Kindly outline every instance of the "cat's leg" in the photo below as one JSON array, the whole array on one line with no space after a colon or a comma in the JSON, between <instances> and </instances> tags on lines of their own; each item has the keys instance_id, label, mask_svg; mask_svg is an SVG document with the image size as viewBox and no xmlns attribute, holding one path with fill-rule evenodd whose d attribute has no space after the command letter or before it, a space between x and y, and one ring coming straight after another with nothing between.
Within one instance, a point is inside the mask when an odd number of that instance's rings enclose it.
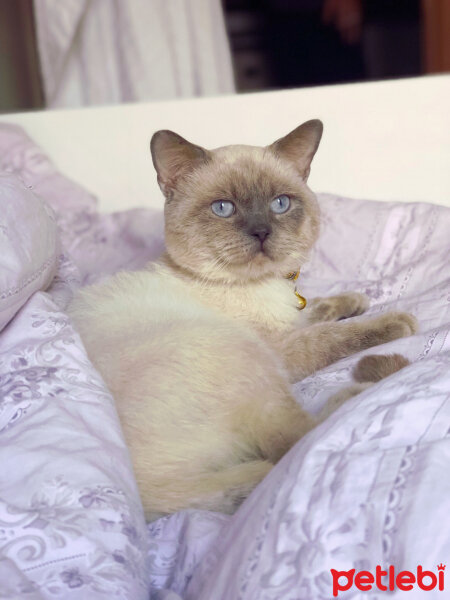
<instances>
[{"instance_id":1,"label":"cat's leg","mask_svg":"<svg viewBox=\"0 0 450 600\"><path fill-rule=\"evenodd\" d=\"M340 359L363 350L403 337L409 336L417 332L417 322L414 316L407 313L391 312L366 321L315 324L305 329L291 331L280 335L272 342L280 353L289 372L291 381L297 381L330 364Z\"/></svg>"},{"instance_id":2,"label":"cat's leg","mask_svg":"<svg viewBox=\"0 0 450 600\"><path fill-rule=\"evenodd\" d=\"M354 292L350 292L334 296L322 298L315 298L309 302L307 309L308 322L312 324L327 321L336 321L342 319L360 315L364 313L369 307L370 303L369 299L366 295Z\"/></svg>"},{"instance_id":3,"label":"cat's leg","mask_svg":"<svg viewBox=\"0 0 450 600\"><path fill-rule=\"evenodd\" d=\"M318 419L320 422L325 420L330 415L351 398L361 393L374 384L373 382L368 382L364 383L355 383L341 390L327 400L325 405L318 415Z\"/></svg>"},{"instance_id":4,"label":"cat's leg","mask_svg":"<svg viewBox=\"0 0 450 600\"><path fill-rule=\"evenodd\" d=\"M272 462L262 459L247 461L212 471L201 473L186 473L184 477L176 479L168 477L160 481L154 481L148 492L141 486L141 494L146 520L151 521L179 510L192 509L198 509L215 511L230 514L234 512L239 505L264 478L274 466Z\"/></svg>"},{"instance_id":5,"label":"cat's leg","mask_svg":"<svg viewBox=\"0 0 450 600\"><path fill-rule=\"evenodd\" d=\"M253 436L256 444L263 457L273 463L277 462L296 442L317 425L317 419L302 409L291 394L287 393L284 397L277 398L276 402L267 402L255 416L249 427L249 435Z\"/></svg>"},{"instance_id":6,"label":"cat's leg","mask_svg":"<svg viewBox=\"0 0 450 600\"><path fill-rule=\"evenodd\" d=\"M273 463L277 462L295 443L317 424L323 421L349 399L361 393L379 381L389 376L410 364L406 358L398 354L390 355L372 355L366 356L359 360L353 371L355 383L341 390L329 399L320 413L315 417L304 411L289 392L283 394L282 389L278 388L279 392L274 402L267 400L259 412L255 420L251 425L253 434L256 433L257 437L256 442L263 456Z\"/></svg>"},{"instance_id":7,"label":"cat's leg","mask_svg":"<svg viewBox=\"0 0 450 600\"><path fill-rule=\"evenodd\" d=\"M359 360L354 369L352 374L355 381L361 383L370 382L375 383L410 365L410 361L402 355L398 354L391 354L389 355L368 355Z\"/></svg>"},{"instance_id":8,"label":"cat's leg","mask_svg":"<svg viewBox=\"0 0 450 600\"><path fill-rule=\"evenodd\" d=\"M318 415L319 421L325 420L330 414L336 410L349 399L361 393L381 380L395 373L409 365L411 361L399 354L392 354L390 355L368 355L360 359L353 370L353 377L357 383L355 383L341 390L331 397L330 397L322 410Z\"/></svg>"},{"instance_id":9,"label":"cat's leg","mask_svg":"<svg viewBox=\"0 0 450 600\"><path fill-rule=\"evenodd\" d=\"M164 471L158 478L152 477L139 479L139 485L146 518L152 520L179 510L194 508L232 513L269 472L277 461L302 437L319 422L301 408L290 393L287 383L280 374L272 379L273 388L270 384L263 390L258 390L258 396L248 403L243 402L241 411L236 412L233 427L233 436L230 440L229 455L224 458L228 461L242 459L241 463L216 465L213 469L206 459L202 470L186 468L181 476L175 478Z\"/></svg>"},{"instance_id":10,"label":"cat's leg","mask_svg":"<svg viewBox=\"0 0 450 600\"><path fill-rule=\"evenodd\" d=\"M293 447L301 438L343 404L346 400L370 387L373 383L393 373L408 364L407 360L397 354L390 356L368 356L360 360L355 369L354 376L365 381L348 387L331 398L316 418L303 410L292 395L281 373L272 373L271 384L258 389L256 402L241 406L243 411L238 413L233 428L238 440L239 447L252 449L253 458L236 464L206 471L189 473L187 468L183 473L183 477L177 478L165 476L158 480L145 481L140 485L143 504L147 519L152 520L175 511L188 508L199 508L227 513L233 513L239 505L264 478L283 455Z\"/></svg>"}]
</instances>

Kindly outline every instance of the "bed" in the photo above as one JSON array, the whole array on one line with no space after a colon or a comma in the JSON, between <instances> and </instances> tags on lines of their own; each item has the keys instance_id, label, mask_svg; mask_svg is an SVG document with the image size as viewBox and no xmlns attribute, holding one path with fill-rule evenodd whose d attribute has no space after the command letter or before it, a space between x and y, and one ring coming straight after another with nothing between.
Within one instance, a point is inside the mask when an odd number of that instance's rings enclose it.
<instances>
[{"instance_id":1,"label":"bed","mask_svg":"<svg viewBox=\"0 0 450 600\"><path fill-rule=\"evenodd\" d=\"M331 569L375 572L376 565L415 572L419 564L434 573L450 559L450 519L448 515L450 447L450 168L449 75L416 79L206 99L4 116L0 124L0 597L11 599L90 598L214 600L325 600L334 596ZM155 129L170 128L197 143L212 147L234 142L266 144L312 116L323 118L326 136L314 162L310 183L319 194L324 223L318 245L303 275L302 293L309 297L351 290L367 292L371 299L370 316L389 309L411 310L419 319L420 329L417 335L377 347L376 353L402 352L413 364L355 397L298 443L232 516L188 510L145 525L126 447L110 394L90 362L64 310L74 289L124 268L138 268L159 254L163 246L162 200L148 154L148 139ZM349 383L358 354L322 370L293 387L297 398L309 411L318 412L329 396ZM353 587L338 597L368 597ZM443 597L436 587L423 597ZM415 587L414 599L423 593Z\"/></svg>"}]
</instances>

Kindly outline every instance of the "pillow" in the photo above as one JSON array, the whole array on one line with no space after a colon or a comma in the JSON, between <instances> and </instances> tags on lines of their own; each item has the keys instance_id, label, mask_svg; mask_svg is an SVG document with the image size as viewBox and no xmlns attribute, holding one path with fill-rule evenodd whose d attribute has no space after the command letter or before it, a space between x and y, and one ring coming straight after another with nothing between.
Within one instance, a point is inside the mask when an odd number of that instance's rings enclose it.
<instances>
[{"instance_id":1,"label":"pillow","mask_svg":"<svg viewBox=\"0 0 450 600\"><path fill-rule=\"evenodd\" d=\"M54 215L48 206L16 177L6 173L0 175L0 332L34 292L46 289L50 284L56 271L57 259L57 228Z\"/></svg>"}]
</instances>

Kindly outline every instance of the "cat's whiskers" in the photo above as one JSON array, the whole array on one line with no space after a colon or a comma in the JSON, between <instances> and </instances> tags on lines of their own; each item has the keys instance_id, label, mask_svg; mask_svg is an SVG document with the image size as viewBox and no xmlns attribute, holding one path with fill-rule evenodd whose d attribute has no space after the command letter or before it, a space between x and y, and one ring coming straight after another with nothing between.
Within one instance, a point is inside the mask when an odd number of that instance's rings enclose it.
<instances>
[{"instance_id":1,"label":"cat's whiskers","mask_svg":"<svg viewBox=\"0 0 450 600\"><path fill-rule=\"evenodd\" d=\"M211 280L205 281L205 287L208 287L208 285L215 285L216 281L214 279L218 279L217 278L217 275L219 275L227 268L230 263L230 261L225 259L221 257L218 257L218 261L214 271L215 278L213 279Z\"/></svg>"},{"instance_id":2,"label":"cat's whiskers","mask_svg":"<svg viewBox=\"0 0 450 600\"><path fill-rule=\"evenodd\" d=\"M204 266L204 271L199 280L199 287L202 289L205 283L208 279L215 266L215 265L219 263L218 258L217 258L212 261L206 265L206 269Z\"/></svg>"},{"instance_id":3,"label":"cat's whiskers","mask_svg":"<svg viewBox=\"0 0 450 600\"><path fill-rule=\"evenodd\" d=\"M229 262L219 256L212 260L211 262L207 267L200 280L199 285L200 289L205 289L210 286L214 285L216 283L214 279L210 279L210 276L214 274L216 280L217 279L217 275L222 271L228 266Z\"/></svg>"}]
</instances>

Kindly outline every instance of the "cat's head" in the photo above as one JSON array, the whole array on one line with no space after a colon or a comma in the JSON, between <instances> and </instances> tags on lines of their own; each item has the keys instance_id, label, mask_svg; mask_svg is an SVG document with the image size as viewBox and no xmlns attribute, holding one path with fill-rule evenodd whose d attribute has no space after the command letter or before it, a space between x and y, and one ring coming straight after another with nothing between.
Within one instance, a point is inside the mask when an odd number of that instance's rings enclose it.
<instances>
[{"instance_id":1,"label":"cat's head","mask_svg":"<svg viewBox=\"0 0 450 600\"><path fill-rule=\"evenodd\" d=\"M160 186L165 196L165 224L166 248L172 260L180 266L202 277L232 282L260 278L270 275L282 275L297 269L305 260L318 235L319 223L319 210L315 196L306 184L311 162L321 139L323 127L319 120L311 120L298 127L286 136L265 147L234 145L208 150L193 144L173 132L164 130L155 133L151 142L151 151Z\"/></svg>"}]
</instances>

